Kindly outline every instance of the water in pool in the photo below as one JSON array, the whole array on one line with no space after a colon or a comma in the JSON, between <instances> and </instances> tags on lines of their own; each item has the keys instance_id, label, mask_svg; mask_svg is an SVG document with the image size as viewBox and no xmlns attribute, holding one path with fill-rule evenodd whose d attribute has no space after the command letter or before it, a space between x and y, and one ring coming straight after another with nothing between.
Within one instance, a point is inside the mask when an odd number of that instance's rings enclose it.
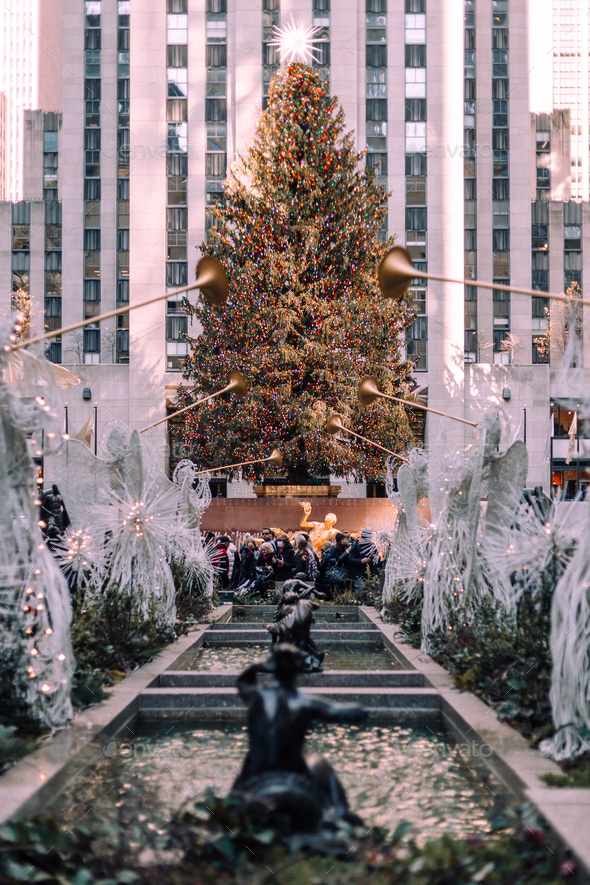
<instances>
[{"instance_id":1,"label":"water in pool","mask_svg":"<svg viewBox=\"0 0 590 885\"><path fill-rule=\"evenodd\" d=\"M336 612L330 605L314 610L314 618L317 623L333 623L337 625L341 625L353 623L357 624L360 623L358 611L346 612ZM274 606L271 610L261 611L240 611L239 607L233 609L231 621L232 624L265 623L272 621L275 609Z\"/></svg>"},{"instance_id":2,"label":"water in pool","mask_svg":"<svg viewBox=\"0 0 590 885\"><path fill-rule=\"evenodd\" d=\"M142 726L140 732L98 748L94 758L47 810L65 826L124 827L126 841L133 850L144 844L146 835L155 840L164 836L165 824L175 812L203 798L208 787L221 796L227 793L239 770L247 748L245 725L197 728L167 723ZM318 753L329 759L346 788L351 806L369 826L395 827L401 818L413 823L421 841L445 834L487 833L494 810L494 785L487 787L466 766L451 739L435 726L397 726L375 724L359 726L319 726L308 739L307 754Z\"/></svg>"},{"instance_id":3,"label":"water in pool","mask_svg":"<svg viewBox=\"0 0 590 885\"><path fill-rule=\"evenodd\" d=\"M206 671L215 671L238 674L255 660L266 656L270 650L270 643L265 645L254 645L248 648L239 648L223 646L196 649L189 654L185 653L180 664L175 663L174 669L180 669ZM398 669L400 665L384 648L368 648L364 650L356 650L348 649L344 642L341 646L325 651L324 670L379 670Z\"/></svg>"}]
</instances>

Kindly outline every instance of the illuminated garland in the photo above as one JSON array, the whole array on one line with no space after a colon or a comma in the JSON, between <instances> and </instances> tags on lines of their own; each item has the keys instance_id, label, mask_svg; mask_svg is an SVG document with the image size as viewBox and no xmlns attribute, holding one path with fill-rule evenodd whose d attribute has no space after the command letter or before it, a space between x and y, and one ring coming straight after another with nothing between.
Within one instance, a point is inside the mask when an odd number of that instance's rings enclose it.
<instances>
[{"instance_id":1,"label":"illuminated garland","mask_svg":"<svg viewBox=\"0 0 590 885\"><path fill-rule=\"evenodd\" d=\"M192 348L185 364L185 376L194 380L195 390L182 393L182 405L203 391L213 390L231 369L239 369L252 384L246 400L213 401L187 414L182 430L184 453L203 467L265 457L277 443L291 475L351 474L373 480L383 477L383 455L366 444L329 438L322 428L333 410L348 417L355 431L400 452L414 445L405 411L383 404L365 408L356 401L356 387L362 376L375 375L384 391L405 396L411 388L411 363L399 361L400 338L415 316L409 305L385 302L378 290L376 272L381 256L394 243L378 244L377 233L387 212L387 193L374 182L374 172L365 168L365 154L356 152L351 135L344 134L344 115L336 100L326 95L316 74L306 65L292 64L271 82L268 109L262 114L252 147L229 168L223 204L213 208L214 224L211 242L201 249L223 261L230 280L230 300L224 306L187 305L187 313L196 317L203 330L199 338L189 340ZM247 479L278 475L280 469L259 464L244 471Z\"/></svg>"}]
</instances>

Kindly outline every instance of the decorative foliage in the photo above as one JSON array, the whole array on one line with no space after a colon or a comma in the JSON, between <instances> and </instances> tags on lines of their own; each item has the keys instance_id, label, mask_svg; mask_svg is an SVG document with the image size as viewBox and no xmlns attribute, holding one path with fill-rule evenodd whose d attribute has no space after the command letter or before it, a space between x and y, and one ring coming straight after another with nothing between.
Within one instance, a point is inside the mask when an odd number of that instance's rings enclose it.
<instances>
[{"instance_id":1,"label":"decorative foliage","mask_svg":"<svg viewBox=\"0 0 590 885\"><path fill-rule=\"evenodd\" d=\"M380 259L393 240L382 246L376 236L387 212L387 196L366 167L364 153L355 152L351 134L344 134L344 111L321 88L319 77L304 65L294 64L277 74L270 87L269 108L262 114L252 147L230 167L223 201L211 210L214 223L210 241L201 248L224 263L230 282L230 302L220 307L186 304L187 312L196 318L203 332L192 343L184 374L195 382L195 390L182 390L181 404L219 387L231 369L239 369L250 382L250 393L244 401L216 399L187 413L184 429L184 450L198 465L217 466L265 457L278 444L291 482L331 473L376 479L383 473L383 456L369 444L332 439L323 430L333 410L343 415L357 432L400 452L411 446L412 438L404 409L381 403L368 408L358 404L355 387L365 375L376 375L382 391L404 396L411 390L410 364L399 362L399 338L413 315L409 305L386 302L380 294L376 276ZM278 469L267 464L244 468L244 480L274 476Z\"/></svg>"},{"instance_id":2,"label":"decorative foliage","mask_svg":"<svg viewBox=\"0 0 590 885\"><path fill-rule=\"evenodd\" d=\"M73 592L88 602L99 599L107 585L115 584L123 594L131 595L136 614L145 616L148 611L153 612L162 625L172 627L176 621L175 600L176 589L171 566L182 576L183 589L197 600L203 595L212 596L213 571L208 553L203 546L199 528L201 514L210 501L208 478L203 476L194 490L195 466L190 462L182 462L177 469L172 483L158 470L154 453L138 433L115 421L104 428L101 443L101 457L97 458L77 441L67 441L53 460L51 468L59 483L69 507L74 526L59 552ZM80 507L84 491L90 489L93 494L92 506Z\"/></svg>"},{"instance_id":3,"label":"decorative foliage","mask_svg":"<svg viewBox=\"0 0 590 885\"><path fill-rule=\"evenodd\" d=\"M578 303L582 293L578 283L574 282L566 291L567 300L563 302L553 301L551 308L545 308L547 327L545 335L534 338L533 340L538 352L542 355L546 362L550 362L554 365L563 361L567 349L571 331L575 332L575 336L581 339L583 327L582 322L582 306Z\"/></svg>"},{"instance_id":4,"label":"decorative foliage","mask_svg":"<svg viewBox=\"0 0 590 885\"><path fill-rule=\"evenodd\" d=\"M34 466L29 455L28 437L37 452L42 432L49 445L56 436L54 423L57 416L51 400L56 387L51 365L31 352L22 352L23 375L35 381L36 388L45 393L34 398L20 398L18 385L4 381L4 368L10 354L9 345L16 337L11 334L12 322L4 320L0 324L0 487L3 493L2 526L0 533L0 651L4 662L10 661L12 670L3 703L21 709L23 718L29 717L50 729L65 727L72 713L69 689L73 663L69 634L71 611L67 585L39 530Z\"/></svg>"},{"instance_id":5,"label":"decorative foliage","mask_svg":"<svg viewBox=\"0 0 590 885\"><path fill-rule=\"evenodd\" d=\"M50 820L12 821L0 831L0 877L10 883L44 881L72 885L89 882L99 885L194 885L195 881L207 885L248 883L252 885L266 885L271 881L281 885L326 881L327 862L334 882L344 885L447 885L471 885L476 882L485 885L557 885L576 874L576 862L542 831L544 824L530 813L515 819L510 830L504 820L497 820L496 832L482 837L473 834L462 840L447 835L418 845L409 823L402 820L392 837L373 828L347 856L326 856L317 851L287 851L273 829L262 830L237 813L230 800L209 797L206 806L183 816L168 828L168 849L162 850L154 838L150 851L134 851L118 832L105 828L100 840L84 825L77 826L66 833Z\"/></svg>"},{"instance_id":6,"label":"decorative foliage","mask_svg":"<svg viewBox=\"0 0 590 885\"><path fill-rule=\"evenodd\" d=\"M504 452L499 436L494 443L494 426L483 423L480 440L453 462L430 469L425 454L415 450L397 475L401 494L389 493L400 509L385 570L384 613L406 632L410 642L426 651L453 673L457 685L481 695L496 711L529 738L538 741L552 731L551 709L558 732L554 740L545 742L545 751L559 759L588 747L587 698L589 650L587 586L590 580L585 574L587 545L581 537L576 548L565 502L554 504L547 498L530 495L517 506L509 488L502 489L501 471L510 474L512 457L521 444L513 444ZM428 496L432 512L430 525L417 517L417 499ZM470 533L468 498L472 492L478 506L475 535ZM479 512L479 500L485 489L488 499L485 518ZM552 651L554 664L550 703ZM520 495L521 481L513 485Z\"/></svg>"},{"instance_id":7,"label":"decorative foliage","mask_svg":"<svg viewBox=\"0 0 590 885\"><path fill-rule=\"evenodd\" d=\"M542 752L559 761L590 752L590 559L588 553L590 537L590 518L586 513L586 523L575 554L556 587L551 612L551 644L553 655L553 673L551 689L551 703L556 733L551 741L546 741L541 747Z\"/></svg>"},{"instance_id":8,"label":"decorative foliage","mask_svg":"<svg viewBox=\"0 0 590 885\"><path fill-rule=\"evenodd\" d=\"M165 645L177 638L177 634L183 630L182 625L166 626L159 621L157 608L153 603L145 615L139 613L135 607L132 595L121 593L116 584L110 583L98 599L91 601L87 608L77 612L72 627L72 640L76 656L76 669L72 687L74 703L80 708L101 700L105 697L104 686L108 687L120 679L129 671L154 658ZM208 606L202 599L202 610L206 610Z\"/></svg>"},{"instance_id":9,"label":"decorative foliage","mask_svg":"<svg viewBox=\"0 0 590 885\"><path fill-rule=\"evenodd\" d=\"M527 459L526 447L519 440L507 446L508 430L503 414L487 414L480 422L474 442L464 452L440 455L438 462L430 459L420 450L412 450L409 461L398 470L399 496L395 496L400 508L394 543L386 568L385 599L390 600L393 589L407 602L418 596L422 599L422 650L431 651L431 637L449 631L451 616L466 624L476 617L480 600L487 596L501 602L506 611L513 610L519 591L511 577L517 566L521 526L513 525L520 493L526 477ZM418 512L418 502L427 497L430 511L430 524ZM480 501L485 494L488 500L486 515L482 519Z\"/></svg>"}]
</instances>

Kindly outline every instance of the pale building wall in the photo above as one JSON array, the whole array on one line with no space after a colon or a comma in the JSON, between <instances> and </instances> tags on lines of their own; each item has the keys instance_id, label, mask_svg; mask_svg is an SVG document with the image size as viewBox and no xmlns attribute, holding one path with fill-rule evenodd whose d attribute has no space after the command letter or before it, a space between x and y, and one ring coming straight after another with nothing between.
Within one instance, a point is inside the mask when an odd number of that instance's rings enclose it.
<instances>
[{"instance_id":1,"label":"pale building wall","mask_svg":"<svg viewBox=\"0 0 590 885\"><path fill-rule=\"evenodd\" d=\"M117 267L117 177L118 159L116 150L117 140L117 4L112 0L102 1L101 12L102 47L101 52L101 165L100 169L101 187L101 313L116 309ZM101 362L112 362L112 349L106 337L116 326L116 318L101 322ZM112 145L114 150L106 149Z\"/></svg>"},{"instance_id":2,"label":"pale building wall","mask_svg":"<svg viewBox=\"0 0 590 885\"><path fill-rule=\"evenodd\" d=\"M44 300L45 278L45 206L42 200L35 200L30 207L30 272L31 322L31 338L44 332Z\"/></svg>"},{"instance_id":3,"label":"pale building wall","mask_svg":"<svg viewBox=\"0 0 590 885\"><path fill-rule=\"evenodd\" d=\"M463 279L464 250L464 163L461 150L464 140L462 102L458 100L463 91L463 8L458 4L436 4L429 3L426 14L427 36L427 146L432 149L428 174L428 269L430 273L458 280ZM428 379L429 403L452 415L463 416L464 376L464 292L461 284L428 281L428 314L429 330ZM463 426L458 422L446 422L446 444L451 451L462 445L464 436ZM429 413L426 424L426 445L435 446L442 429L441 419Z\"/></svg>"},{"instance_id":4,"label":"pale building wall","mask_svg":"<svg viewBox=\"0 0 590 885\"><path fill-rule=\"evenodd\" d=\"M6 94L0 91L0 201L6 200L7 194L7 141L8 137L7 124L7 101Z\"/></svg>"},{"instance_id":5,"label":"pale building wall","mask_svg":"<svg viewBox=\"0 0 590 885\"><path fill-rule=\"evenodd\" d=\"M254 134L262 103L262 41L263 25L261 0L252 3L247 0L229 0L227 17L228 21L227 61L228 71L227 81L228 85L228 125L227 148L229 165L251 140ZM200 38L203 54L205 46L205 38L204 33ZM204 107L199 116L204 121Z\"/></svg>"},{"instance_id":6,"label":"pale building wall","mask_svg":"<svg viewBox=\"0 0 590 885\"><path fill-rule=\"evenodd\" d=\"M365 30L363 5L351 0L340 0L332 4L331 17L331 63L330 76L331 94L337 97L344 109L347 131L353 131L357 149L363 149L365 141L365 92L364 61L365 49L364 40Z\"/></svg>"},{"instance_id":7,"label":"pale building wall","mask_svg":"<svg viewBox=\"0 0 590 885\"><path fill-rule=\"evenodd\" d=\"M2 296L0 303L0 312L5 313L9 307L10 303L10 293L12 289L12 276L11 265L12 243L12 204L8 202L0 202L0 292Z\"/></svg>"},{"instance_id":8,"label":"pale building wall","mask_svg":"<svg viewBox=\"0 0 590 885\"><path fill-rule=\"evenodd\" d=\"M83 365L71 363L66 366L80 378L81 384L61 393L63 405L68 404L69 434L74 438L82 429L93 413L93 407L97 404L98 441L100 439L105 426L111 421L117 420L129 426L128 367L124 365L111 364L97 365ZM83 395L85 387L91 390L91 399L84 400ZM94 452L94 437L90 448Z\"/></svg>"},{"instance_id":9,"label":"pale building wall","mask_svg":"<svg viewBox=\"0 0 590 885\"><path fill-rule=\"evenodd\" d=\"M477 275L479 279L490 282L493 278L493 242L492 237L493 219L492 180L493 171L492 100L492 18L490 4L476 0L475 7L476 42L476 127L478 151L475 163L477 195ZM478 361L484 363L493 363L493 304L491 291L479 289L477 293L477 327L480 344Z\"/></svg>"},{"instance_id":10,"label":"pale building wall","mask_svg":"<svg viewBox=\"0 0 590 885\"><path fill-rule=\"evenodd\" d=\"M396 15L392 11L388 18L387 42L388 82L387 98L388 102L388 121L387 136L388 158L388 188L391 192L389 197L387 226L389 235L397 235L396 245L405 245L405 204L406 200L405 161L405 126L402 122L405 118L405 32L402 26L402 14ZM428 181L427 183L427 201L428 199Z\"/></svg>"},{"instance_id":11,"label":"pale building wall","mask_svg":"<svg viewBox=\"0 0 590 885\"><path fill-rule=\"evenodd\" d=\"M59 111L63 109L63 79L62 74L63 52L63 0L38 0L38 64L37 107L44 111Z\"/></svg>"},{"instance_id":12,"label":"pale building wall","mask_svg":"<svg viewBox=\"0 0 590 885\"><path fill-rule=\"evenodd\" d=\"M512 432L519 439L524 439L524 412L526 408L526 442L529 460L526 484L530 488L541 484L549 491L549 466L544 464L545 446L550 416L549 406L550 370L549 365L523 366L516 365L506 366L472 363L465 366L465 417L469 420L480 421L491 407L499 406L509 421ZM504 389L510 390L510 400L503 399Z\"/></svg>"},{"instance_id":13,"label":"pale building wall","mask_svg":"<svg viewBox=\"0 0 590 885\"><path fill-rule=\"evenodd\" d=\"M24 180L23 158L24 132L24 110L38 107L37 89L38 85L38 0L19 0L15 3L3 3L0 9L0 27L2 31L2 39L3 51L0 55L0 91L5 92L7 100L7 198L14 201L22 199Z\"/></svg>"},{"instance_id":14,"label":"pale building wall","mask_svg":"<svg viewBox=\"0 0 590 885\"><path fill-rule=\"evenodd\" d=\"M84 261L84 106L84 6L75 0L64 0L64 22L63 35L64 45L68 47L67 56L63 61L63 109L62 128L59 139L59 193L62 200L62 225L63 241L62 264L62 320L66 326L84 319L83 293ZM76 352L76 332L63 336L62 347L62 360L66 365L79 362Z\"/></svg>"},{"instance_id":15,"label":"pale building wall","mask_svg":"<svg viewBox=\"0 0 590 885\"><path fill-rule=\"evenodd\" d=\"M43 170L44 118L42 110L26 110L24 114L24 126L23 135L24 151L23 166L24 170L23 199L28 200L43 200Z\"/></svg>"},{"instance_id":16,"label":"pale building wall","mask_svg":"<svg viewBox=\"0 0 590 885\"><path fill-rule=\"evenodd\" d=\"M166 279L166 189L167 185L165 147L167 140L166 111L167 84L166 51L167 30L166 5L159 0L145 0L141 7L132 10L130 42L131 63L130 124L134 144L149 146L150 152L139 151L132 161L130 179L130 305L164 294ZM130 312L129 415L130 429L139 429L165 415L165 337L164 333L166 302L162 301ZM159 426L152 437L158 446L165 446L164 424Z\"/></svg>"},{"instance_id":17,"label":"pale building wall","mask_svg":"<svg viewBox=\"0 0 590 885\"><path fill-rule=\"evenodd\" d=\"M529 108L530 104L528 72L530 68L528 50L528 0L511 0L509 7L509 76L510 89L509 110L510 143L509 160L510 192L510 280L512 285L523 288L531 288L531 236L530 181L531 171L529 153ZM531 364L532 312L530 297L511 293L510 312L510 330L521 342L522 349L519 361Z\"/></svg>"}]
</instances>

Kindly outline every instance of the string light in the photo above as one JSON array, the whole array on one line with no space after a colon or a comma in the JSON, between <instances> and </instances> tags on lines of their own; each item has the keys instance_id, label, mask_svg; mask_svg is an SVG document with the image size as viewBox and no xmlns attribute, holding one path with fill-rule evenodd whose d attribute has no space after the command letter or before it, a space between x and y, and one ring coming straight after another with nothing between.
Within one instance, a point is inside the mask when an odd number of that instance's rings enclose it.
<instances>
[{"instance_id":1,"label":"string light","mask_svg":"<svg viewBox=\"0 0 590 885\"><path fill-rule=\"evenodd\" d=\"M405 410L381 403L368 409L357 402L356 385L363 376L376 375L383 390L400 396L411 392L411 363L399 361L400 340L416 314L408 303L388 302L380 296L376 274L380 259L393 240L381 245L376 238L387 212L387 195L366 168L365 152L356 153L352 141L344 133L344 114L322 88L318 75L305 65L295 63L277 74L270 86L269 103L241 169L229 175L223 204L213 206L211 240L201 248L229 265L230 299L222 308L184 302L186 313L196 317L203 330L198 339L187 338L191 346L183 371L196 385L179 392L179 405L187 405L198 394L212 389L233 369L239 369L252 384L246 400L214 400L186 414L183 423L181 456L191 457L201 468L265 457L276 444L283 453L285 470L300 475L352 474L373 481L384 477L383 454L365 443L345 443L324 434L325 421L334 410L347 416L353 430L389 448L404 452L416 443ZM242 471L245 481L283 475L276 466L251 466Z\"/></svg>"}]
</instances>

